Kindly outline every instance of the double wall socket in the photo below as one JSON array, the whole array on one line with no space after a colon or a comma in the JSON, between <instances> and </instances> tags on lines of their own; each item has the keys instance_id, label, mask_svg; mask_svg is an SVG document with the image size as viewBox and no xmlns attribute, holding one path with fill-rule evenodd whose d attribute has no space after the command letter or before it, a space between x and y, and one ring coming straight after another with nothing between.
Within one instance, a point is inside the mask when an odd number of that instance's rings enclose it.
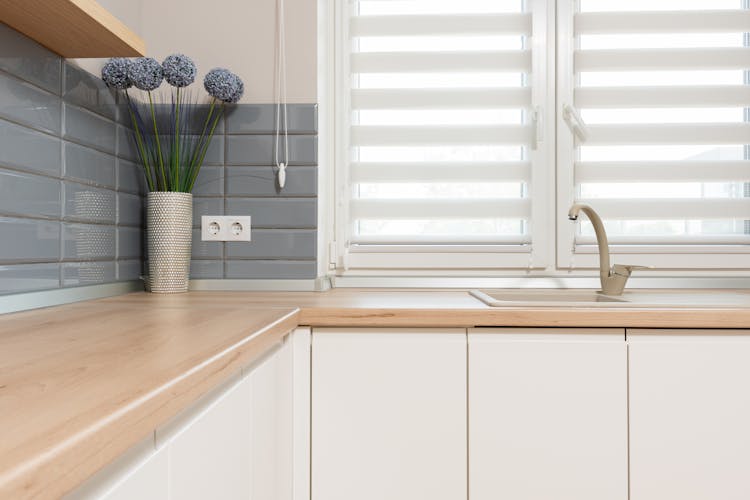
<instances>
[{"instance_id":1,"label":"double wall socket","mask_svg":"<svg viewBox=\"0 0 750 500\"><path fill-rule=\"evenodd\" d=\"M251 216L207 216L205 215L201 217L201 241L251 241Z\"/></svg>"}]
</instances>

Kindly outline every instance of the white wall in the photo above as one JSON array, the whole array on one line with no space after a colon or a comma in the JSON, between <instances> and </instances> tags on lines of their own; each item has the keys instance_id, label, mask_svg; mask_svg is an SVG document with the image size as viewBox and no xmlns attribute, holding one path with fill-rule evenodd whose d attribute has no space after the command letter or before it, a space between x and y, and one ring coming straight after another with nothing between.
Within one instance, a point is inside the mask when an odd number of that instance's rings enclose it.
<instances>
[{"instance_id":1,"label":"white wall","mask_svg":"<svg viewBox=\"0 0 750 500\"><path fill-rule=\"evenodd\" d=\"M265 103L274 102L275 61L274 54L276 27L276 0L152 0L144 4L141 24L149 55L159 60L174 52L182 52L193 58L198 66L200 82L205 72L215 67L225 67L240 75L245 83L245 95L242 102ZM316 0L285 0L286 8L288 101L293 102L313 103L317 101L316 86Z\"/></svg>"},{"instance_id":2,"label":"white wall","mask_svg":"<svg viewBox=\"0 0 750 500\"><path fill-rule=\"evenodd\" d=\"M101 4L142 37L146 41L147 55L160 61L170 54L180 51L194 59L200 71L193 88L202 90L202 78L207 71L215 67L225 67L240 75L245 83L245 94L241 102L252 103L274 103L275 73L276 0L128 0L98 0ZM317 103L316 74L316 0L285 0L286 6L287 94L289 102L306 103ZM78 64L97 75L104 60L95 59L79 60Z\"/></svg>"}]
</instances>

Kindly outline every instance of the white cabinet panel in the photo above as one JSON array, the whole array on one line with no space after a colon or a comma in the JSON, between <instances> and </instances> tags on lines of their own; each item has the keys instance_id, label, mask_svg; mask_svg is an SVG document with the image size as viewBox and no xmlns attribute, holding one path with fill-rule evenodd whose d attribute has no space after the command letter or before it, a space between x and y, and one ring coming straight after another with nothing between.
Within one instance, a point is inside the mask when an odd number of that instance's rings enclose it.
<instances>
[{"instance_id":1,"label":"white cabinet panel","mask_svg":"<svg viewBox=\"0 0 750 500\"><path fill-rule=\"evenodd\" d=\"M150 456L147 460L138 466L108 493L102 497L102 500L164 500L168 498L168 455L166 450L160 450Z\"/></svg>"},{"instance_id":2,"label":"white cabinet panel","mask_svg":"<svg viewBox=\"0 0 750 500\"><path fill-rule=\"evenodd\" d=\"M251 386L252 399L251 404L251 500L310 500L309 494L310 350L310 329L300 328L295 331L272 356L250 369L247 378Z\"/></svg>"},{"instance_id":3,"label":"white cabinet panel","mask_svg":"<svg viewBox=\"0 0 750 500\"><path fill-rule=\"evenodd\" d=\"M623 330L607 330L513 329L469 329L469 488L471 500L627 500L627 353Z\"/></svg>"},{"instance_id":4,"label":"white cabinet panel","mask_svg":"<svg viewBox=\"0 0 750 500\"><path fill-rule=\"evenodd\" d=\"M244 499L250 498L250 479L251 457L250 423L251 403L250 383L245 379L233 387L171 439L167 445L170 461L169 476L170 498L174 500L203 500L212 498L225 500Z\"/></svg>"},{"instance_id":5,"label":"white cabinet panel","mask_svg":"<svg viewBox=\"0 0 750 500\"><path fill-rule=\"evenodd\" d=\"M91 477L82 485L64 497L65 500L168 500L168 456L166 450L154 450L154 437L152 433L151 435L136 445Z\"/></svg>"},{"instance_id":6,"label":"white cabinet panel","mask_svg":"<svg viewBox=\"0 0 750 500\"><path fill-rule=\"evenodd\" d=\"M628 331L630 370L631 500L661 500L668 499L691 500L747 500L750 496L750 332L744 330L744 335L727 335L727 331Z\"/></svg>"},{"instance_id":7,"label":"white cabinet panel","mask_svg":"<svg viewBox=\"0 0 750 500\"><path fill-rule=\"evenodd\" d=\"M466 499L466 330L350 329L313 329L312 353L312 500L457 500Z\"/></svg>"}]
</instances>

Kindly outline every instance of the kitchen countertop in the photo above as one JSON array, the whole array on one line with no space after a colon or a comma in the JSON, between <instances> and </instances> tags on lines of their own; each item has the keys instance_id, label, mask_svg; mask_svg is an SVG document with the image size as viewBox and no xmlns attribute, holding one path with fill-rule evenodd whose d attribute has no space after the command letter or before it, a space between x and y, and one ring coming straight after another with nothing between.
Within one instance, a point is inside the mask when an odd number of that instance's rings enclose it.
<instances>
[{"instance_id":1,"label":"kitchen countertop","mask_svg":"<svg viewBox=\"0 0 750 500\"><path fill-rule=\"evenodd\" d=\"M298 324L298 310L290 307L270 308L192 304L186 307L96 301L0 316L0 499L58 498L153 432L156 428L266 352Z\"/></svg>"},{"instance_id":2,"label":"kitchen countertop","mask_svg":"<svg viewBox=\"0 0 750 500\"><path fill-rule=\"evenodd\" d=\"M70 490L182 410L270 349L296 326L445 327L497 326L691 328L750 328L750 308L602 308L491 308L462 290L337 289L326 292L194 292L177 295L134 294L0 316L0 498L56 498Z\"/></svg>"},{"instance_id":3,"label":"kitchen countertop","mask_svg":"<svg viewBox=\"0 0 750 500\"><path fill-rule=\"evenodd\" d=\"M154 296L144 293L135 293L97 301L103 303L158 304L187 306L211 304L296 307L300 309L299 324L309 326L436 327L511 326L518 327L619 327L642 328L750 328L750 292L732 290L732 295L742 294L747 296L747 307L706 308L666 307L524 307L490 307L463 290L377 289L334 289L324 292L191 292L187 294ZM701 290L700 293L731 293L727 291Z\"/></svg>"}]
</instances>

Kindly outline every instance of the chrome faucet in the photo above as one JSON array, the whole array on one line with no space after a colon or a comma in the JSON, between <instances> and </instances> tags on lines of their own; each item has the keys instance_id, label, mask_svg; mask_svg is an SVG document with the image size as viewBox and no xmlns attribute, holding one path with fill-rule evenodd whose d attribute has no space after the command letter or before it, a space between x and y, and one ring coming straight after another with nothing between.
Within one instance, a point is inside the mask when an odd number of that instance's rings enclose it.
<instances>
[{"instance_id":1,"label":"chrome faucet","mask_svg":"<svg viewBox=\"0 0 750 500\"><path fill-rule=\"evenodd\" d=\"M650 266L626 265L616 264L610 268L610 259L608 242L606 232L602 221L598 214L589 206L584 204L573 204L569 210L568 217L571 221L577 221L580 212L584 212L588 217L592 224L594 229L597 241L599 256L601 293L605 295L621 295L625 287L627 281L633 270L640 269L650 269Z\"/></svg>"}]
</instances>

